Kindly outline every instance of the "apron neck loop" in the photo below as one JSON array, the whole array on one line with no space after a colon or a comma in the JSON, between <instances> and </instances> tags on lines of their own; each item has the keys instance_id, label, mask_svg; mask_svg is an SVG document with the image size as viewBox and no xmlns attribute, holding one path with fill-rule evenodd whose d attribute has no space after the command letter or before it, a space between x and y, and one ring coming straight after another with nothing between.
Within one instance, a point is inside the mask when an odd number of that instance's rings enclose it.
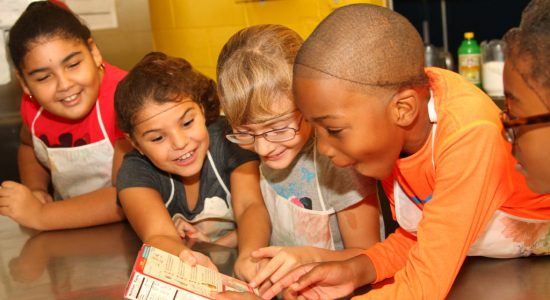
<instances>
[{"instance_id":1,"label":"apron neck loop","mask_svg":"<svg viewBox=\"0 0 550 300\"><path fill-rule=\"evenodd\" d=\"M430 98L428 102L428 113L429 119L431 123L437 123L437 114L435 108L435 103L432 90L430 88Z\"/></svg>"}]
</instances>

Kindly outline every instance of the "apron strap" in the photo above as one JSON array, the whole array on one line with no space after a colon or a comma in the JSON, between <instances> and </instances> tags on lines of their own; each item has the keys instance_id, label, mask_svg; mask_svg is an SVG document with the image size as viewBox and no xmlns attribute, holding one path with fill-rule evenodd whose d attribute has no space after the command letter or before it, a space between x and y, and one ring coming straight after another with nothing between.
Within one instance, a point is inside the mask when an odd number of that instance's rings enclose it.
<instances>
[{"instance_id":1,"label":"apron strap","mask_svg":"<svg viewBox=\"0 0 550 300\"><path fill-rule=\"evenodd\" d=\"M321 207L323 211L326 211L326 207L325 205L323 196L321 190L318 176L317 163L317 159L316 161L317 155L316 142L316 136L314 137L313 156L314 171L315 173L316 185L318 196L320 201Z\"/></svg>"},{"instance_id":2,"label":"apron strap","mask_svg":"<svg viewBox=\"0 0 550 300\"><path fill-rule=\"evenodd\" d=\"M99 98L96 102L96 111L97 117L101 130L103 134L104 138L109 138L103 122L102 120L102 116L100 111Z\"/></svg>"},{"instance_id":3,"label":"apron strap","mask_svg":"<svg viewBox=\"0 0 550 300\"><path fill-rule=\"evenodd\" d=\"M229 190L220 176L212 157L210 151L208 151L207 154L208 159L220 184L226 193L230 200L231 194Z\"/></svg>"},{"instance_id":4,"label":"apron strap","mask_svg":"<svg viewBox=\"0 0 550 300\"><path fill-rule=\"evenodd\" d=\"M170 179L171 189L170 195L168 200L165 204L165 208L166 206L167 208L172 201L174 197L175 191L174 180L173 182L172 174L168 173Z\"/></svg>"},{"instance_id":5,"label":"apron strap","mask_svg":"<svg viewBox=\"0 0 550 300\"><path fill-rule=\"evenodd\" d=\"M316 134L314 137L313 158L315 176L318 195L321 205L322 210L325 211L327 210L325 205L323 196L321 191L321 187L319 181L317 165L317 150L316 143L317 145ZM331 226L330 215L329 218L328 223L328 227L330 234L330 244L331 250L336 250L334 239L334 237Z\"/></svg>"},{"instance_id":6,"label":"apron strap","mask_svg":"<svg viewBox=\"0 0 550 300\"><path fill-rule=\"evenodd\" d=\"M101 112L100 113L99 99L98 99L95 104L96 108L96 113L98 120L98 122L102 132L104 138L108 138L108 135L103 122ZM41 106L38 111L33 120L31 126L31 132L34 137L35 135L35 124L39 117L42 113L44 109L45 108Z\"/></svg>"},{"instance_id":7,"label":"apron strap","mask_svg":"<svg viewBox=\"0 0 550 300\"><path fill-rule=\"evenodd\" d=\"M435 142L435 138L437 123L437 113L435 109L435 103L432 90L430 88L430 98L428 104L428 113L429 119L432 124L431 140L432 156L431 155L432 166L435 170L434 148Z\"/></svg>"},{"instance_id":8,"label":"apron strap","mask_svg":"<svg viewBox=\"0 0 550 300\"><path fill-rule=\"evenodd\" d=\"M44 108L41 106L38 111L33 120L31 126L31 130L32 136L35 136L35 124L38 118L42 113Z\"/></svg>"},{"instance_id":9,"label":"apron strap","mask_svg":"<svg viewBox=\"0 0 550 300\"><path fill-rule=\"evenodd\" d=\"M213 161L213 159L209 151L208 150L207 155L207 156L216 176L220 184L230 199L231 195L231 194L227 187L221 178L217 169ZM171 189L170 195L168 201L164 204L167 208L174 198L175 191L174 180L173 182L172 174L168 174L170 179Z\"/></svg>"}]
</instances>

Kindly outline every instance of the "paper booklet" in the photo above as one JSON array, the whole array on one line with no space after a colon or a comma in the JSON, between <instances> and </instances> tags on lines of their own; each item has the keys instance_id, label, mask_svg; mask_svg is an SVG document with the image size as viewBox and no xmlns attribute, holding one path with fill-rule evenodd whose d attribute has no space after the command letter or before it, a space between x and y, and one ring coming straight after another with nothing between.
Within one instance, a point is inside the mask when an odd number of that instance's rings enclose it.
<instances>
[{"instance_id":1,"label":"paper booklet","mask_svg":"<svg viewBox=\"0 0 550 300\"><path fill-rule=\"evenodd\" d=\"M199 265L193 267L183 262L179 257L166 252L147 244L144 244L138 254L128 283L125 292L125 299L138 299L157 300L166 299L181 300L212 299L211 292L235 291L238 292L250 292L258 294L257 290L252 288L245 282Z\"/></svg>"}]
</instances>

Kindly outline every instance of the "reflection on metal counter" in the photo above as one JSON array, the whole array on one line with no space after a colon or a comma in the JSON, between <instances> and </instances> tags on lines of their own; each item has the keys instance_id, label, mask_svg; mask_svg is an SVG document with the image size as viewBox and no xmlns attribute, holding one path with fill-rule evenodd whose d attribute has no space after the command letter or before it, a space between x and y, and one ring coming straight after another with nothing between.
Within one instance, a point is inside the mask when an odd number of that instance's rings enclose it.
<instances>
[{"instance_id":1,"label":"reflection on metal counter","mask_svg":"<svg viewBox=\"0 0 550 300\"><path fill-rule=\"evenodd\" d=\"M134 261L142 243L127 222L123 222L81 229L39 232L22 227L5 217L0 217L0 289L0 299L122 299ZM187 245L195 250L207 254L218 267L221 272L227 275L233 275L233 265L237 256L237 249L186 240Z\"/></svg>"},{"instance_id":2,"label":"reflection on metal counter","mask_svg":"<svg viewBox=\"0 0 550 300\"><path fill-rule=\"evenodd\" d=\"M46 299L121 299L137 254L141 246L141 242L128 223L124 222L82 229L42 232L31 231L19 226L8 218L0 217L0 299ZM468 257L446 299L547 299L550 294L550 256L510 259L494 259L479 257ZM222 273L233 276L233 264L237 255L236 249L211 244L187 242L193 249L209 255ZM358 290L357 295L366 292L370 287Z\"/></svg>"}]
</instances>

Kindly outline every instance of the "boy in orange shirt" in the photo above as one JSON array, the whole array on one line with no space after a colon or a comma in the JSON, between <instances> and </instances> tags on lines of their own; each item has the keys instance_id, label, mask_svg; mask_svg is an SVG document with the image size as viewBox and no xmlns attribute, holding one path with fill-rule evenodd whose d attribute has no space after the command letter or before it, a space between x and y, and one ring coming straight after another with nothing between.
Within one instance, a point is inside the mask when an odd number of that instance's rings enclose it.
<instances>
[{"instance_id":1,"label":"boy in orange shirt","mask_svg":"<svg viewBox=\"0 0 550 300\"><path fill-rule=\"evenodd\" d=\"M300 296L309 299L339 298L348 295L357 287L393 277L393 282L359 297L363 299L443 299L447 294L466 256L514 257L549 253L550 195L538 195L528 189L524 179L514 168L516 163L504 138L498 109L488 96L455 73L437 68L424 68L423 44L419 34L405 18L388 9L372 5L358 4L337 9L319 25L303 45L296 59L294 69L294 91L297 105L308 121L312 123L318 135L318 149L340 167L352 167L363 175L380 179L389 198L394 216L401 227L384 241L375 245L360 255L347 261L305 265L296 269L261 296L268 300L284 287L291 285L285 296L292 298Z\"/></svg>"}]
</instances>

